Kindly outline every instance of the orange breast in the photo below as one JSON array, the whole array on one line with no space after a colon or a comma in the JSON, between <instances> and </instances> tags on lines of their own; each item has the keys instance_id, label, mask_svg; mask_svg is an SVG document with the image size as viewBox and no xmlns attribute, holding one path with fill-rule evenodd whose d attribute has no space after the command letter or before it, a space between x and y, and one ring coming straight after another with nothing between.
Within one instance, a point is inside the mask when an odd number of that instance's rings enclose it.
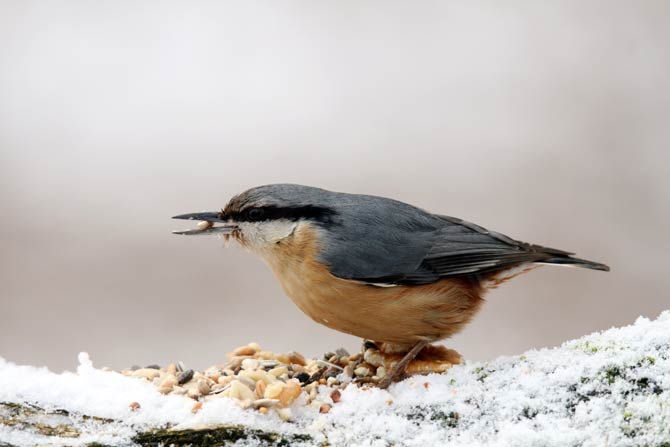
<instances>
[{"instance_id":1,"label":"orange breast","mask_svg":"<svg viewBox=\"0 0 670 447\"><path fill-rule=\"evenodd\" d=\"M336 330L372 340L402 345L410 345L421 339L438 340L452 335L462 328L474 315L481 305L480 286L463 279L445 279L430 285L379 287L341 279L333 276L324 265L317 260L318 247L316 230L308 224L300 224L292 236L278 243L262 255L277 277L286 293L301 310L317 322Z\"/></svg>"}]
</instances>

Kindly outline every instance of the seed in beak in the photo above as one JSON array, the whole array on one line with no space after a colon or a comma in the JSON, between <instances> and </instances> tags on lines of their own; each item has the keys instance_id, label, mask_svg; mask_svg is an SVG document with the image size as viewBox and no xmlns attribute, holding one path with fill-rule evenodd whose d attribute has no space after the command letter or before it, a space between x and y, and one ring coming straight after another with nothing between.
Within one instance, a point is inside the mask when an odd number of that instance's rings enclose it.
<instances>
[{"instance_id":1,"label":"seed in beak","mask_svg":"<svg viewBox=\"0 0 670 447\"><path fill-rule=\"evenodd\" d=\"M209 221L199 221L196 226L198 230L204 231L212 227L213 225L213 223Z\"/></svg>"}]
</instances>

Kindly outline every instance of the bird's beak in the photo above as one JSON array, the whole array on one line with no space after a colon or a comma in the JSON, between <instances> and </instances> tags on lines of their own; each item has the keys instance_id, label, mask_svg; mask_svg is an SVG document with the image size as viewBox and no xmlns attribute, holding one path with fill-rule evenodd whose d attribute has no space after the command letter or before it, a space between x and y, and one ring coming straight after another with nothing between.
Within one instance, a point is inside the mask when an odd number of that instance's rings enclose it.
<instances>
[{"instance_id":1,"label":"bird's beak","mask_svg":"<svg viewBox=\"0 0 670 447\"><path fill-rule=\"evenodd\" d=\"M199 213L194 213L178 215L172 217L173 219L196 220L200 221L198 228L189 230L177 231L173 231L172 234L187 235L202 235L219 234L228 235L238 228L237 224L235 224L221 218L221 212L201 212ZM213 226L214 222L223 224L219 226Z\"/></svg>"}]
</instances>

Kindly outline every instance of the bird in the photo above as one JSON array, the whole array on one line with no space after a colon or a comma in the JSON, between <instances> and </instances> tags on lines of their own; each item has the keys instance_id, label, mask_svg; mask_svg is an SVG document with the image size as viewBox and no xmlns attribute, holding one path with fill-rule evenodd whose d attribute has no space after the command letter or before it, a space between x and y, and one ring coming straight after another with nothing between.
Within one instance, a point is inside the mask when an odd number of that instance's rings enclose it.
<instances>
[{"instance_id":1,"label":"bird","mask_svg":"<svg viewBox=\"0 0 670 447\"><path fill-rule=\"evenodd\" d=\"M402 353L402 357L377 384L383 389L404 376L407 366L423 349L460 331L482 307L483 297L502 283L542 265L559 265L609 271L608 265L575 257L574 253L520 241L458 218L429 212L407 203L380 196L335 192L320 188L295 184L269 184L249 189L233 197L220 211L180 214L172 218L202 221L193 229L172 232L181 235L222 235L227 240L231 238L250 251L258 255L268 264L288 297L311 319L332 329L379 343L389 352Z\"/></svg>"}]
</instances>

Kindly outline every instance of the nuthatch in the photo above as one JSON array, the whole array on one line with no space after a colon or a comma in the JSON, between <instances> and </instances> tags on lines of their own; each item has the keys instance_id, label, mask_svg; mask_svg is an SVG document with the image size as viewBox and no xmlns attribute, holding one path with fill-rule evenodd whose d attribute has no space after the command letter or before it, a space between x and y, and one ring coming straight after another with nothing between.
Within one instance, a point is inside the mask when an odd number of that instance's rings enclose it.
<instances>
[{"instance_id":1,"label":"nuthatch","mask_svg":"<svg viewBox=\"0 0 670 447\"><path fill-rule=\"evenodd\" d=\"M261 256L271 268L287 294L301 310L315 321L333 329L389 345L397 352L407 353L379 385L383 387L403 375L408 364L428 344L448 337L459 331L481 307L484 293L503 282L542 264L566 265L608 271L607 265L573 257L569 252L518 241L457 218L433 214L405 203L382 197L333 192L317 188L291 184L275 184L253 188L233 197L222 211L178 215L175 219L191 219L209 222L193 230L179 231L175 234L222 234Z\"/></svg>"}]
</instances>

